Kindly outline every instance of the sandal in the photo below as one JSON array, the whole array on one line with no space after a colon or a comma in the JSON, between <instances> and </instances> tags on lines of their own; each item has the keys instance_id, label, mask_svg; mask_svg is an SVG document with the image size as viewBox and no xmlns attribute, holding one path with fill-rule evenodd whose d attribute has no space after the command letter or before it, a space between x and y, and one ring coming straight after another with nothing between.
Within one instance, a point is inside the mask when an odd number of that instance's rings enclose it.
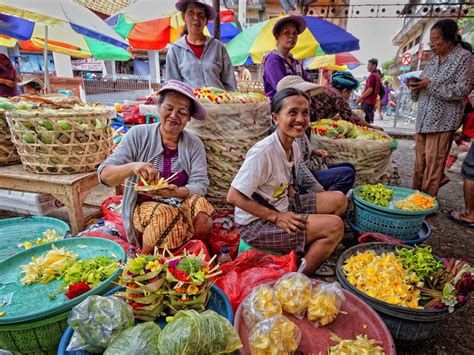
<instances>
[{"instance_id":1,"label":"sandal","mask_svg":"<svg viewBox=\"0 0 474 355\"><path fill-rule=\"evenodd\" d=\"M326 276L324 277L330 276L334 276L335 274L335 268L330 266L326 263L324 263L315 271L314 275L321 276Z\"/></svg>"},{"instance_id":2,"label":"sandal","mask_svg":"<svg viewBox=\"0 0 474 355\"><path fill-rule=\"evenodd\" d=\"M474 222L471 222L463 220L460 218L459 213L458 211L454 211L452 210L448 212L448 215L447 215L450 220L456 223L468 228L474 228ZM457 213L457 217L454 216L453 213Z\"/></svg>"}]
</instances>

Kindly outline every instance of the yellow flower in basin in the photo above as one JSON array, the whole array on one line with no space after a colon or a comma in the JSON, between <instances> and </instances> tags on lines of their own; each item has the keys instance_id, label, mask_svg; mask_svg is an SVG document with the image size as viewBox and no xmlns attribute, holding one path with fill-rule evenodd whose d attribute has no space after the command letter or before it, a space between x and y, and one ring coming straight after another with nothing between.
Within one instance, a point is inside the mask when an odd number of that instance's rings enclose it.
<instances>
[{"instance_id":1,"label":"yellow flower in basin","mask_svg":"<svg viewBox=\"0 0 474 355\"><path fill-rule=\"evenodd\" d=\"M150 262L146 265L145 269L151 270L153 272L160 271L162 266L157 260L156 261Z\"/></svg>"},{"instance_id":2,"label":"yellow flower in basin","mask_svg":"<svg viewBox=\"0 0 474 355\"><path fill-rule=\"evenodd\" d=\"M198 293L199 292L199 288L195 285L189 285L187 289L187 292L185 292L189 295L194 295Z\"/></svg>"}]
</instances>

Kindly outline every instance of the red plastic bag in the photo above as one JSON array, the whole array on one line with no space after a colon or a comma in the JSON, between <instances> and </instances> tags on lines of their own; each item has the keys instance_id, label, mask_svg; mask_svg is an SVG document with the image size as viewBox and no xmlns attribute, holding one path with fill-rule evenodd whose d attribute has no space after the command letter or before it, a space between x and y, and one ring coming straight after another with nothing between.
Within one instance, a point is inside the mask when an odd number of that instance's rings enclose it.
<instances>
[{"instance_id":1,"label":"red plastic bag","mask_svg":"<svg viewBox=\"0 0 474 355\"><path fill-rule=\"evenodd\" d=\"M108 208L113 204L118 205L122 202L123 196L113 196L107 199L102 203L101 207L104 218L104 221L109 222L113 224L120 234L123 240L127 241L125 231L122 220L122 215L119 213Z\"/></svg>"},{"instance_id":2,"label":"red plastic bag","mask_svg":"<svg viewBox=\"0 0 474 355\"><path fill-rule=\"evenodd\" d=\"M232 262L222 265L222 274L218 276L215 284L222 289L229 299L235 312L238 306L251 291L255 287L261 284L276 280L286 273L291 272L295 272L297 269L295 252L280 256L269 254L253 249L251 249L241 254Z\"/></svg>"},{"instance_id":3,"label":"red plastic bag","mask_svg":"<svg viewBox=\"0 0 474 355\"><path fill-rule=\"evenodd\" d=\"M237 226L233 222L233 211L222 211L215 213L212 217L214 222L213 225L213 230L209 242L212 254L215 255L220 255L221 248L226 247L229 249L229 254L234 260L237 256L240 239L240 235Z\"/></svg>"},{"instance_id":4,"label":"red plastic bag","mask_svg":"<svg viewBox=\"0 0 474 355\"><path fill-rule=\"evenodd\" d=\"M210 255L208 250L205 244L200 240L190 240L184 245L175 251L173 251L173 254L176 255L182 254L186 249L188 253L189 254L198 255L202 250L205 256L205 260L208 261L210 260Z\"/></svg>"}]
</instances>

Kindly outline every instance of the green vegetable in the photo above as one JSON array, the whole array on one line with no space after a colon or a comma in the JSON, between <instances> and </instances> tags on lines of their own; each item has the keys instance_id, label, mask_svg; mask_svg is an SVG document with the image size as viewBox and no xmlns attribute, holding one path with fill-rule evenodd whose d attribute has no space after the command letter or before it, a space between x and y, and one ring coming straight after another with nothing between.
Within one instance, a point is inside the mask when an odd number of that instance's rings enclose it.
<instances>
[{"instance_id":1,"label":"green vegetable","mask_svg":"<svg viewBox=\"0 0 474 355\"><path fill-rule=\"evenodd\" d=\"M384 185L380 183L374 185L368 184L362 185L358 194L358 196L368 202L381 206L387 207L392 199L394 195L393 190L384 187Z\"/></svg>"},{"instance_id":2,"label":"green vegetable","mask_svg":"<svg viewBox=\"0 0 474 355\"><path fill-rule=\"evenodd\" d=\"M113 340L104 353L103 355L134 354L159 355L158 344L158 339L161 329L155 322L144 322L130 328L128 328L123 331Z\"/></svg>"},{"instance_id":3,"label":"green vegetable","mask_svg":"<svg viewBox=\"0 0 474 355\"><path fill-rule=\"evenodd\" d=\"M156 257L151 256L143 257L145 256L141 256L129 261L128 265L128 270L134 274L139 275L144 269L148 262L157 260L156 259Z\"/></svg>"},{"instance_id":4,"label":"green vegetable","mask_svg":"<svg viewBox=\"0 0 474 355\"><path fill-rule=\"evenodd\" d=\"M4 109L5 110L16 110L17 108L18 107L14 104L8 101L5 101L0 103L0 108Z\"/></svg>"},{"instance_id":5,"label":"green vegetable","mask_svg":"<svg viewBox=\"0 0 474 355\"><path fill-rule=\"evenodd\" d=\"M71 130L71 126L69 122L65 120L59 120L57 123L57 124L61 129L66 130Z\"/></svg>"},{"instance_id":6,"label":"green vegetable","mask_svg":"<svg viewBox=\"0 0 474 355\"><path fill-rule=\"evenodd\" d=\"M397 247L397 256L400 261L405 269L414 272L422 281L426 278L431 280L436 272L444 267L442 261L437 260L432 254L432 248L429 246L423 247L415 246L415 249L402 248L398 249Z\"/></svg>"},{"instance_id":7,"label":"green vegetable","mask_svg":"<svg viewBox=\"0 0 474 355\"><path fill-rule=\"evenodd\" d=\"M188 310L184 311L180 311L174 316L169 324L161 331L158 342L158 346L161 354L208 354L231 353L243 346L238 335L228 320L213 311L208 310L200 314L194 310Z\"/></svg>"},{"instance_id":8,"label":"green vegetable","mask_svg":"<svg viewBox=\"0 0 474 355\"><path fill-rule=\"evenodd\" d=\"M37 137L42 141L42 142L46 144L50 144L52 143L52 139L51 135L49 135L45 133L42 134Z\"/></svg>"},{"instance_id":9,"label":"green vegetable","mask_svg":"<svg viewBox=\"0 0 474 355\"><path fill-rule=\"evenodd\" d=\"M117 297L112 296L108 297L94 295L89 297L78 305L73 308L68 319L68 323L75 331L68 346L67 351L76 351L83 350L94 353L102 353L115 338L119 334L124 330L135 325L135 321L132 310L124 301Z\"/></svg>"},{"instance_id":10,"label":"green vegetable","mask_svg":"<svg viewBox=\"0 0 474 355\"><path fill-rule=\"evenodd\" d=\"M34 139L31 135L27 134L23 134L22 137L25 142L30 143L34 143Z\"/></svg>"},{"instance_id":11,"label":"green vegetable","mask_svg":"<svg viewBox=\"0 0 474 355\"><path fill-rule=\"evenodd\" d=\"M51 130L53 130L53 125L50 121L44 120L39 120L38 122L38 126L39 125L46 128L46 129L50 131Z\"/></svg>"},{"instance_id":12,"label":"green vegetable","mask_svg":"<svg viewBox=\"0 0 474 355\"><path fill-rule=\"evenodd\" d=\"M193 272L197 272L201 270L202 266L201 262L197 259L192 257L188 257L184 259L182 259L178 264L176 268L185 272L189 275Z\"/></svg>"},{"instance_id":13,"label":"green vegetable","mask_svg":"<svg viewBox=\"0 0 474 355\"><path fill-rule=\"evenodd\" d=\"M75 284L83 281L93 288L103 281L110 277L119 266L118 262L111 258L106 256L98 256L98 257L85 260L78 260L65 270L63 282L67 287L70 284Z\"/></svg>"}]
</instances>

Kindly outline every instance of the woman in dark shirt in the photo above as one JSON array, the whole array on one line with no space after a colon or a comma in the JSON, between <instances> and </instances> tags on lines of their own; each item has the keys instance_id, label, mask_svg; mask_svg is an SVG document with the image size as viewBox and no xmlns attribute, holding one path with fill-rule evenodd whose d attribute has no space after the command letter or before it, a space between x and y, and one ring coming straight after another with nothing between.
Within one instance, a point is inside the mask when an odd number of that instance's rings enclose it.
<instances>
[{"instance_id":1,"label":"woman in dark shirt","mask_svg":"<svg viewBox=\"0 0 474 355\"><path fill-rule=\"evenodd\" d=\"M12 97L18 95L17 86L17 82L20 82L21 80L9 58L5 54L0 54L0 97Z\"/></svg>"}]
</instances>

